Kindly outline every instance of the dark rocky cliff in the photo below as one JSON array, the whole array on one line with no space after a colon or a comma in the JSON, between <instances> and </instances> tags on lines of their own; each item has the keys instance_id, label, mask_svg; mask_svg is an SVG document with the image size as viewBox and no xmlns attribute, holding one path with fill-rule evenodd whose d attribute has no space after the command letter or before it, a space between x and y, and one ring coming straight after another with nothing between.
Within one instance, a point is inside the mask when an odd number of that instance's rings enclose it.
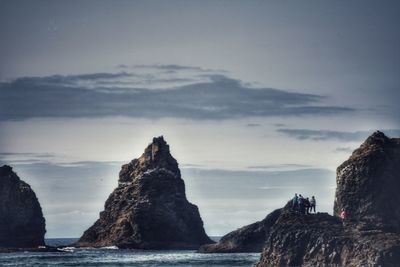
<instances>
[{"instance_id":1,"label":"dark rocky cliff","mask_svg":"<svg viewBox=\"0 0 400 267\"><path fill-rule=\"evenodd\" d=\"M201 245L214 242L206 234L203 228L203 224L197 207L187 201L185 193L185 186L181 176L177 161L171 156L168 144L164 141L163 137L158 137L146 148L142 156L122 166L119 176L119 184L106 201L104 211L100 212L100 217L93 226L86 230L76 245L81 246L92 246L97 247L115 245L121 248L164 249L196 249Z\"/></svg>"},{"instance_id":2,"label":"dark rocky cliff","mask_svg":"<svg viewBox=\"0 0 400 267\"><path fill-rule=\"evenodd\" d=\"M283 212L271 229L259 261L255 266L259 267L268 266L387 266L394 267L400 265L399 203L400 199L398 192L400 188L400 139L389 138L380 132L375 132L355 151L348 160L337 168L337 185L334 212L336 216L343 207L347 211L348 219L346 225L342 225L338 217L325 214L320 214L308 216L294 213L289 211Z\"/></svg>"},{"instance_id":3,"label":"dark rocky cliff","mask_svg":"<svg viewBox=\"0 0 400 267\"><path fill-rule=\"evenodd\" d=\"M400 235L376 230L361 231L355 230L350 227L343 227L341 221L336 217L322 213L309 216L290 212L284 212L271 229L259 261L254 267L287 266L388 266L392 267L399 266L400 258Z\"/></svg>"},{"instance_id":4,"label":"dark rocky cliff","mask_svg":"<svg viewBox=\"0 0 400 267\"><path fill-rule=\"evenodd\" d=\"M0 168L0 247L17 248L31 248L39 246L44 246L45 224L45 220L43 216L41 207L35 194L29 185L20 179L10 166L5 165Z\"/></svg>"},{"instance_id":5,"label":"dark rocky cliff","mask_svg":"<svg viewBox=\"0 0 400 267\"><path fill-rule=\"evenodd\" d=\"M383 133L378 131L371 135L358 149L354 151L350 158L338 167L337 172L337 184L334 208L334 214L339 214L340 210L344 208L349 219L360 228L382 229L388 231L400 232L400 196L399 192L400 188L400 138L388 138Z\"/></svg>"},{"instance_id":6,"label":"dark rocky cliff","mask_svg":"<svg viewBox=\"0 0 400 267\"><path fill-rule=\"evenodd\" d=\"M355 151L348 160L337 168L337 185L334 210L336 216L343 207L349 216L345 227L339 218L325 213L306 215L293 212L289 201L284 207L273 212L262 221L241 228L226 235L216 244L202 246L198 251L206 253L262 251L259 262L255 264L256 267L285 266L387 266L391 267L400 266L400 235L399 231L400 215L400 193L400 139L386 137L382 132L375 132Z\"/></svg>"}]
</instances>

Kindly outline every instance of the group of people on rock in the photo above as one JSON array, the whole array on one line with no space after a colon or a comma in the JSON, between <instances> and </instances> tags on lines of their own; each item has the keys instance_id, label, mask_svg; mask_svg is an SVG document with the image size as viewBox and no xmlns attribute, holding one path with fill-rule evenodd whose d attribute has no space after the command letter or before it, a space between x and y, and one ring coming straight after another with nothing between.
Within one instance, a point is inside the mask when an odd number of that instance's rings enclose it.
<instances>
[{"instance_id":1,"label":"group of people on rock","mask_svg":"<svg viewBox=\"0 0 400 267\"><path fill-rule=\"evenodd\" d=\"M314 196L310 197L312 198L310 199L307 197L303 197L301 194L297 195L297 193L296 193L292 200L292 209L293 211L298 212L302 214L309 214L313 211L315 214L316 210L316 200Z\"/></svg>"}]
</instances>

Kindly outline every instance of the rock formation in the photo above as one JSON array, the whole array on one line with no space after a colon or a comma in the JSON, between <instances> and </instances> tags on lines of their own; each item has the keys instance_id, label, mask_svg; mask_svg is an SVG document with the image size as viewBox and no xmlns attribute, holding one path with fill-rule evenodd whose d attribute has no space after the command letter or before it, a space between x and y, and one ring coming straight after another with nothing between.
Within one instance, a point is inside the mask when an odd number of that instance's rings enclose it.
<instances>
[{"instance_id":1,"label":"rock formation","mask_svg":"<svg viewBox=\"0 0 400 267\"><path fill-rule=\"evenodd\" d=\"M336 216L343 207L349 216L345 227L338 217L323 213L304 215L291 211L289 202L284 208L275 211L269 215L262 221L242 228L226 235L216 244L202 246L198 251L207 253L216 252L234 252L257 251L263 242L263 249L259 262L255 264L256 267L273 266L385 266L394 267L400 265L400 235L399 231L400 217L400 196L397 192L400 188L400 139L389 138L380 132L374 132L337 170L337 185L334 212Z\"/></svg>"},{"instance_id":2,"label":"rock formation","mask_svg":"<svg viewBox=\"0 0 400 267\"><path fill-rule=\"evenodd\" d=\"M350 227L343 227L341 222L338 218L325 213L308 216L286 211L279 218L271 229L263 250L260 260L254 267L279 266L388 266L393 267L398 266L400 259L400 235L376 230L362 231L355 230Z\"/></svg>"},{"instance_id":3,"label":"rock formation","mask_svg":"<svg viewBox=\"0 0 400 267\"><path fill-rule=\"evenodd\" d=\"M127 164L123 165L119 175L119 185L111 194L105 204L105 209L100 214L100 218L86 231L76 244L78 246L90 246L97 247L114 245L121 248L158 249L196 249L201 245L214 242L206 234L203 228L203 223L196 206L188 202L185 193L185 186L181 176L177 161L171 156L168 144L164 141L163 137L157 137L145 150L142 156Z\"/></svg>"},{"instance_id":4,"label":"rock formation","mask_svg":"<svg viewBox=\"0 0 400 267\"><path fill-rule=\"evenodd\" d=\"M358 266L400 266L400 241L399 226L400 220L398 203L400 198L397 192L400 188L400 139L390 139L380 132L374 132L337 170L337 185L334 209L336 216L343 207L346 211L349 219L344 227L336 217L325 214L307 216L289 212L283 212L272 228L265 244L260 260L255 266Z\"/></svg>"},{"instance_id":5,"label":"rock formation","mask_svg":"<svg viewBox=\"0 0 400 267\"><path fill-rule=\"evenodd\" d=\"M350 158L338 167L337 172L337 184L335 201L334 206L334 214L338 214L343 207L346 210L349 220L361 228L367 229L369 228L400 232L400 196L399 192L400 188L400 138L388 138L381 132L377 131L368 138L358 149L354 151Z\"/></svg>"},{"instance_id":6,"label":"rock formation","mask_svg":"<svg viewBox=\"0 0 400 267\"><path fill-rule=\"evenodd\" d=\"M39 246L44 246L45 224L45 220L43 216L41 207L35 194L29 185L20 179L10 166L5 165L0 168L0 247L5 248L31 248Z\"/></svg>"},{"instance_id":7,"label":"rock formation","mask_svg":"<svg viewBox=\"0 0 400 267\"><path fill-rule=\"evenodd\" d=\"M198 252L203 253L224 253L247 252L261 252L264 246L266 240L269 235L269 231L281 214L283 209L278 209L270 213L264 220L243 227L229 233L221 238L218 243L204 245L199 248Z\"/></svg>"}]
</instances>

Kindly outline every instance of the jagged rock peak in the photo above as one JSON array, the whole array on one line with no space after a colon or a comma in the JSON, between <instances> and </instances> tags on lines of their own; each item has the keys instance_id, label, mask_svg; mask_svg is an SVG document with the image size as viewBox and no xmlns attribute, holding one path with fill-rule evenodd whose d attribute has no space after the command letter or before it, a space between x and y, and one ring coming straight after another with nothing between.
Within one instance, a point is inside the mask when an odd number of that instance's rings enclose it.
<instances>
[{"instance_id":1,"label":"jagged rock peak","mask_svg":"<svg viewBox=\"0 0 400 267\"><path fill-rule=\"evenodd\" d=\"M129 163L122 166L119 176L120 177L119 182L130 182L136 179L143 177L143 174L156 170L165 170L174 173L176 177L180 177L180 172L177 161L170 153L169 146L162 136L154 137L152 143L149 144L144 151L144 153L138 158L133 160Z\"/></svg>"},{"instance_id":2,"label":"jagged rock peak","mask_svg":"<svg viewBox=\"0 0 400 267\"><path fill-rule=\"evenodd\" d=\"M379 131L375 131L372 135L369 136L363 144L362 146L378 145L382 145L386 144L391 141L390 140L383 132Z\"/></svg>"},{"instance_id":3,"label":"jagged rock peak","mask_svg":"<svg viewBox=\"0 0 400 267\"><path fill-rule=\"evenodd\" d=\"M162 135L158 137L154 137L152 143L148 145L141 157L140 156L139 161L148 161L157 163L161 163L163 161L168 161L173 160L176 164L176 160L171 156L169 146L167 143L164 139Z\"/></svg>"},{"instance_id":4,"label":"jagged rock peak","mask_svg":"<svg viewBox=\"0 0 400 267\"><path fill-rule=\"evenodd\" d=\"M20 179L10 166L6 165L0 167L0 247L13 248L31 248L44 245L45 224L45 220L43 216L41 207L35 194L29 185Z\"/></svg>"}]
</instances>

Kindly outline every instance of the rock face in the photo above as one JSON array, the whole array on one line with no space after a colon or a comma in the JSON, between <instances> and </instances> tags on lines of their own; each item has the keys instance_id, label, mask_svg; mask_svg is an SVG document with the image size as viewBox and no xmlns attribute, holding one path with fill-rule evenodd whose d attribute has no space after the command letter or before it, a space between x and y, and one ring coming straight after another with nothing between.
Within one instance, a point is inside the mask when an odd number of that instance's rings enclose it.
<instances>
[{"instance_id":1,"label":"rock face","mask_svg":"<svg viewBox=\"0 0 400 267\"><path fill-rule=\"evenodd\" d=\"M375 132L354 152L350 158L337 168L337 188L334 209L335 215L344 207L348 215L346 226L342 225L338 217L326 214L308 215L303 215L284 210L276 222L270 229L260 260L255 266L259 267L266 266L391 266L400 266L400 257L399 208L397 204L400 200L397 192L400 188L400 139L390 139L380 132Z\"/></svg>"},{"instance_id":2,"label":"rock face","mask_svg":"<svg viewBox=\"0 0 400 267\"><path fill-rule=\"evenodd\" d=\"M278 209L270 213L264 220L243 227L237 230L231 232L221 238L218 243L214 244L210 244L204 245L199 248L198 252L203 253L224 253L247 252L261 252L264 246L266 240L269 235L270 230L277 220L281 214L283 209Z\"/></svg>"},{"instance_id":3,"label":"rock face","mask_svg":"<svg viewBox=\"0 0 400 267\"><path fill-rule=\"evenodd\" d=\"M254 267L281 266L387 266L394 267L399 265L400 259L400 235L376 230L362 231L355 230L351 228L343 227L341 221L337 218L326 213L322 213L308 216L287 211L284 211L271 229L263 250L260 260Z\"/></svg>"},{"instance_id":4,"label":"rock face","mask_svg":"<svg viewBox=\"0 0 400 267\"><path fill-rule=\"evenodd\" d=\"M142 156L123 166L120 172L118 187L114 190L105 203L105 210L100 213L100 218L86 231L76 244L78 246L92 246L96 247L116 245L120 248L161 249L196 249L201 245L214 242L206 234L203 228L203 224L197 207L186 200L184 181L181 176L177 161L171 156L168 145L162 137L158 137L146 148Z\"/></svg>"},{"instance_id":5,"label":"rock face","mask_svg":"<svg viewBox=\"0 0 400 267\"><path fill-rule=\"evenodd\" d=\"M20 179L10 166L5 165L0 168L0 247L5 248L31 248L39 246L44 246L45 224L45 220L43 216L41 207L35 194L29 185Z\"/></svg>"},{"instance_id":6,"label":"rock face","mask_svg":"<svg viewBox=\"0 0 400 267\"><path fill-rule=\"evenodd\" d=\"M383 133L378 131L371 135L358 149L354 151L350 158L337 168L337 184L335 201L334 206L334 214L339 214L340 210L344 208L350 221L362 228L366 229L370 228L375 229L379 228L386 231L391 231L400 232L400 196L399 192L400 188L400 138L388 138Z\"/></svg>"},{"instance_id":7,"label":"rock face","mask_svg":"<svg viewBox=\"0 0 400 267\"><path fill-rule=\"evenodd\" d=\"M400 266L400 235L399 231L400 215L400 196L397 192L400 188L400 139L389 138L380 132L375 132L355 151L350 158L337 168L337 187L334 208L335 215L343 208L347 211L348 221L344 227L339 217L323 213L307 215L297 213L292 211L290 201L286 206L271 213L264 220L239 229L224 236L217 244L200 246L199 252L209 253L218 252L237 252L260 251L263 246L261 257L254 267L285 266L387 266L391 267Z\"/></svg>"}]
</instances>

